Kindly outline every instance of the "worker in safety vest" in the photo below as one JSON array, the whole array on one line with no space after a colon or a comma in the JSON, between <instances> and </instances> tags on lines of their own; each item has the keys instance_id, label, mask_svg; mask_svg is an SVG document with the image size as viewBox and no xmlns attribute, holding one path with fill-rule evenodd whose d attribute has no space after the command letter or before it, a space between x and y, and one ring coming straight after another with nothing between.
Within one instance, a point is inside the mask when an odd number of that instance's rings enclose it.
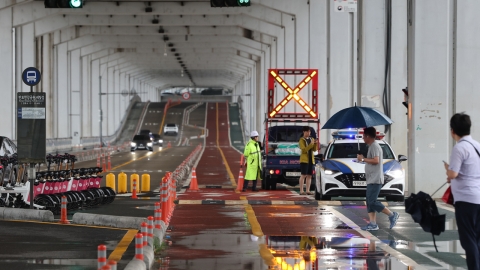
<instances>
[{"instance_id":1,"label":"worker in safety vest","mask_svg":"<svg viewBox=\"0 0 480 270\"><path fill-rule=\"evenodd\" d=\"M258 191L256 187L257 180L261 180L261 150L259 141L258 143L259 136L258 131L251 131L251 140L246 144L244 152L244 156L246 161L246 172L244 178L244 182L242 191L245 192L247 189L249 182L253 182L252 191Z\"/></svg>"}]
</instances>

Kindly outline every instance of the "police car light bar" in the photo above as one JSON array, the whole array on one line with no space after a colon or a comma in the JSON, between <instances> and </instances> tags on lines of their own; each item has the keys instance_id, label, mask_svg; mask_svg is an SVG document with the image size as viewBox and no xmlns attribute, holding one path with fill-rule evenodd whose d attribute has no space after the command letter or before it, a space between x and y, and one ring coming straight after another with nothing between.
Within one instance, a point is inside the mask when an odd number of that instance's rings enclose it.
<instances>
[{"instance_id":1,"label":"police car light bar","mask_svg":"<svg viewBox=\"0 0 480 270\"><path fill-rule=\"evenodd\" d=\"M363 129L359 129L357 133L357 129L341 129L343 130L339 130L332 132L332 137L337 140L342 139L362 139L363 137ZM383 132L379 132L377 131L376 135L376 139L379 140L383 139L385 135Z\"/></svg>"}]
</instances>

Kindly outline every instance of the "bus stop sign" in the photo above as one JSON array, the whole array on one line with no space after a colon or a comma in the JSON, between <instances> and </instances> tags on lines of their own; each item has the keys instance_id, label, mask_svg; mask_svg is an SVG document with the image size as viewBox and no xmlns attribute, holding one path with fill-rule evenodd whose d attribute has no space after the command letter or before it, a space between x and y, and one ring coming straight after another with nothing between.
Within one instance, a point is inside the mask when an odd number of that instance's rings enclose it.
<instances>
[{"instance_id":1,"label":"bus stop sign","mask_svg":"<svg viewBox=\"0 0 480 270\"><path fill-rule=\"evenodd\" d=\"M29 67L25 69L22 74L22 79L25 84L29 86L33 86L37 85L40 82L41 78L41 74L39 70L33 67Z\"/></svg>"}]
</instances>

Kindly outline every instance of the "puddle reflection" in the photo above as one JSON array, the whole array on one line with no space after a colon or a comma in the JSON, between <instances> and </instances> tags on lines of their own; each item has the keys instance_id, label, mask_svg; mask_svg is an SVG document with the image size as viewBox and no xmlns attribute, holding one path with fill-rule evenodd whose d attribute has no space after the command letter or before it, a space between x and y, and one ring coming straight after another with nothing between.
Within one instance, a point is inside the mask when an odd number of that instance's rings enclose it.
<instances>
[{"instance_id":1,"label":"puddle reflection","mask_svg":"<svg viewBox=\"0 0 480 270\"><path fill-rule=\"evenodd\" d=\"M344 237L324 237L302 236L266 236L266 241L267 245L275 259L279 269L284 270L300 270L323 269L401 269L408 269L408 267L384 251L378 248L375 241L354 236Z\"/></svg>"}]
</instances>

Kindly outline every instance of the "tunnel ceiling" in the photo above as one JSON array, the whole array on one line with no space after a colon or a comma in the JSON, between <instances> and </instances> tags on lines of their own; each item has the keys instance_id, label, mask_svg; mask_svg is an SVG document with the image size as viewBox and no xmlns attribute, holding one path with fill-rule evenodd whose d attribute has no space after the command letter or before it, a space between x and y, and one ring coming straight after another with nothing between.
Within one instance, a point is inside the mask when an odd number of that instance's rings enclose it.
<instances>
[{"instance_id":1,"label":"tunnel ceiling","mask_svg":"<svg viewBox=\"0 0 480 270\"><path fill-rule=\"evenodd\" d=\"M254 2L250 7L238 7L216 8L210 6L210 1L193 0L187 1L115 1L111 0L93 1L85 0L83 8L75 9L44 8L44 1L25 1L14 6L14 27L34 22L36 36L52 33L57 30L74 32L74 37L68 41L70 48L88 48L92 47L110 50L109 58L119 60L123 65L134 64L141 69L149 83L158 88L165 89L172 87L195 85L201 87L224 87L232 89L241 79L246 77L256 62L261 59L263 51L275 41L276 36L282 29L281 22L282 12Z\"/></svg>"}]
</instances>

